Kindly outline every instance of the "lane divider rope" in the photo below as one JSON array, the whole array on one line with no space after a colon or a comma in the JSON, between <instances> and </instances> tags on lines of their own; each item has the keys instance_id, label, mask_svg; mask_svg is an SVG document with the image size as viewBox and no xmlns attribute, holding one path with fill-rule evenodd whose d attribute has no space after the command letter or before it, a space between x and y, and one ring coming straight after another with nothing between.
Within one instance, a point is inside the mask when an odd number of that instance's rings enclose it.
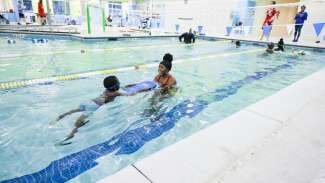
<instances>
[{"instance_id":1,"label":"lane divider rope","mask_svg":"<svg viewBox=\"0 0 325 183\"><path fill-rule=\"evenodd\" d=\"M158 63L149 63L151 64L147 64L137 65L137 69L133 66L124 67L112 69L108 69L92 71L88 72L71 74L62 75L42 78L37 79L25 80L14 81L6 82L0 82L0 90L5 90L17 88L20 88L33 85L42 84L50 84L56 81L64 81L80 79L98 75L104 75L134 70L142 69L146 69L156 67L158 66ZM264 51L264 47L259 49L249 50L231 53L225 53L209 55L198 57L182 59L180 59L173 61L173 64L177 64L187 62L196 61L214 58L219 57L226 57L243 54L254 53Z\"/></svg>"}]
</instances>

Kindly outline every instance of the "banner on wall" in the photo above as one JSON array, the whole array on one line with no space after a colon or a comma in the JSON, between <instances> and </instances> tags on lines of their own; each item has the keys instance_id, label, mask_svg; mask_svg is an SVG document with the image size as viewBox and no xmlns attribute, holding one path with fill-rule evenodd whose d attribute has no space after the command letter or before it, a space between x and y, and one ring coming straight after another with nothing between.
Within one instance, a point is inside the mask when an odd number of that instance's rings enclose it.
<instances>
[{"instance_id":1,"label":"banner on wall","mask_svg":"<svg viewBox=\"0 0 325 183\"><path fill-rule=\"evenodd\" d=\"M201 26L198 26L198 31L199 35L204 35L205 34L203 30L203 26L199 25Z\"/></svg>"},{"instance_id":2,"label":"banner on wall","mask_svg":"<svg viewBox=\"0 0 325 183\"><path fill-rule=\"evenodd\" d=\"M247 35L250 33L250 26L244 26L243 30L244 28L244 34Z\"/></svg>"},{"instance_id":3,"label":"banner on wall","mask_svg":"<svg viewBox=\"0 0 325 183\"><path fill-rule=\"evenodd\" d=\"M325 24L325 23L314 23L313 25L317 38L319 36Z\"/></svg>"},{"instance_id":4,"label":"banner on wall","mask_svg":"<svg viewBox=\"0 0 325 183\"><path fill-rule=\"evenodd\" d=\"M226 28L227 36L229 36L233 28L234 27L229 26L227 27Z\"/></svg>"},{"instance_id":5,"label":"banner on wall","mask_svg":"<svg viewBox=\"0 0 325 183\"><path fill-rule=\"evenodd\" d=\"M175 24L175 29L176 33L180 33L180 25L179 24Z\"/></svg>"}]
</instances>

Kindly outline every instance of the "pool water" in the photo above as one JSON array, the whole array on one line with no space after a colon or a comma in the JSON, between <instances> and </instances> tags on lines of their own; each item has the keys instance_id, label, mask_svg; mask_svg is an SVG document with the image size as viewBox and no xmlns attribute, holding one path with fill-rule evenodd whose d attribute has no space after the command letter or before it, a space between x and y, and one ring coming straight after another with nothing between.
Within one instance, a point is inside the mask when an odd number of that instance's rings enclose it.
<instances>
[{"instance_id":1,"label":"pool water","mask_svg":"<svg viewBox=\"0 0 325 183\"><path fill-rule=\"evenodd\" d=\"M146 40L148 39L129 39L121 41L97 42L83 42L76 40L50 40L44 44L33 44L31 38L26 38L22 40L17 40L17 44L7 44L6 38L0 38L0 71L1 75L0 82L41 78L58 75L87 72L88 71L117 68L159 61L164 53L177 50L174 54L175 58L188 58L207 53L221 53L230 48L214 42L204 41L197 41L197 45L185 45L180 43L176 38ZM199 45L206 45L202 47Z\"/></svg>"},{"instance_id":2,"label":"pool water","mask_svg":"<svg viewBox=\"0 0 325 183\"><path fill-rule=\"evenodd\" d=\"M77 107L81 103L100 95L103 90L102 81L105 76L101 75L78 80L60 81L47 85L39 85L11 90L2 90L0 96L0 158L1 164L0 181L16 179L22 181L40 180L43 178L48 181L95 182L138 160L143 158L200 130L227 117L237 111L270 95L325 66L325 53L307 50L307 55L298 57L291 55L291 48L285 52L271 55L263 55L263 48L248 44L236 49L229 41L207 41L199 40L197 45L187 46L177 43L177 39L171 38L149 40L145 39L124 41L93 43L86 43L75 41L50 41L47 49L54 51L69 49L76 50L83 48L88 50L118 47L125 48L136 46L145 47L137 50L100 52L84 56L77 53L68 53L60 55L32 56L25 60L27 67L15 68L1 72L1 76L5 73L6 78L1 77L2 81L31 78L35 78L68 73L83 72L99 69L120 67L141 63L151 63L161 59L164 53L169 52L173 54L175 60L172 69L172 73L177 80L178 89L175 95L160 101L152 96L158 90L142 93L128 97L118 97L115 101L102 106L89 118L90 122L80 129L69 145L56 147L55 143L63 139L71 130L76 119L81 114L74 114L53 125L49 125L58 115ZM151 79L157 74L157 67L116 73L122 85L136 82ZM42 62L48 66L43 73L33 73L33 65L38 66L38 62ZM6 59L1 58L1 62L19 66L20 59L16 58ZM15 48L11 50L3 45L7 50L5 54L22 54ZM33 49L23 45L28 41L24 40L16 45L26 49ZM147 114L152 108L156 109L156 113ZM53 57L58 57L57 62L49 61ZM108 57L106 62L99 61ZM170 45L170 47L161 47L161 45Z\"/></svg>"}]
</instances>

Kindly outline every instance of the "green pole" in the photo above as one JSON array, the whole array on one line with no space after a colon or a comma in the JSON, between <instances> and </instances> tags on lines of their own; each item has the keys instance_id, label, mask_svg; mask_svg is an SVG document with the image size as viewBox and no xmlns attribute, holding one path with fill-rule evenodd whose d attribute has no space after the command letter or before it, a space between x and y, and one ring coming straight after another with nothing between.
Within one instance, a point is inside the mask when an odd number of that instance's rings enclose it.
<instances>
[{"instance_id":1,"label":"green pole","mask_svg":"<svg viewBox=\"0 0 325 183\"><path fill-rule=\"evenodd\" d=\"M106 24L105 11L106 10L102 9L102 22L103 32L107 31L106 30Z\"/></svg>"},{"instance_id":2,"label":"green pole","mask_svg":"<svg viewBox=\"0 0 325 183\"><path fill-rule=\"evenodd\" d=\"M87 5L87 22L88 30L88 34L91 34L91 30L90 19L90 12L89 5Z\"/></svg>"}]
</instances>

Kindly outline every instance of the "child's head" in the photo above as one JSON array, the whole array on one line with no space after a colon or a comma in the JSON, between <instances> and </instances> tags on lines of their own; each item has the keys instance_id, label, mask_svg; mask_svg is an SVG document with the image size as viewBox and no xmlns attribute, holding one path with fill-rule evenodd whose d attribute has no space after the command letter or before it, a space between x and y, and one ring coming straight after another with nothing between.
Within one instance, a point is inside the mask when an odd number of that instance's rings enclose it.
<instances>
[{"instance_id":1,"label":"child's head","mask_svg":"<svg viewBox=\"0 0 325 183\"><path fill-rule=\"evenodd\" d=\"M170 53L166 53L163 58L163 61L160 62L158 72L161 74L166 74L171 70L172 66L173 57Z\"/></svg>"},{"instance_id":2,"label":"child's head","mask_svg":"<svg viewBox=\"0 0 325 183\"><path fill-rule=\"evenodd\" d=\"M302 55L306 55L305 51L303 50L301 50L297 52L299 53L297 54Z\"/></svg>"},{"instance_id":3,"label":"child's head","mask_svg":"<svg viewBox=\"0 0 325 183\"><path fill-rule=\"evenodd\" d=\"M236 39L235 44L237 48L241 46L241 44L239 40L237 40Z\"/></svg>"},{"instance_id":4,"label":"child's head","mask_svg":"<svg viewBox=\"0 0 325 183\"><path fill-rule=\"evenodd\" d=\"M274 43L271 42L267 44L267 48L270 50L273 50L274 46Z\"/></svg>"},{"instance_id":5,"label":"child's head","mask_svg":"<svg viewBox=\"0 0 325 183\"><path fill-rule=\"evenodd\" d=\"M106 89L111 92L113 92L119 90L120 86L120 85L119 81L117 77L112 75L113 76L109 76L104 79L103 84Z\"/></svg>"}]
</instances>

